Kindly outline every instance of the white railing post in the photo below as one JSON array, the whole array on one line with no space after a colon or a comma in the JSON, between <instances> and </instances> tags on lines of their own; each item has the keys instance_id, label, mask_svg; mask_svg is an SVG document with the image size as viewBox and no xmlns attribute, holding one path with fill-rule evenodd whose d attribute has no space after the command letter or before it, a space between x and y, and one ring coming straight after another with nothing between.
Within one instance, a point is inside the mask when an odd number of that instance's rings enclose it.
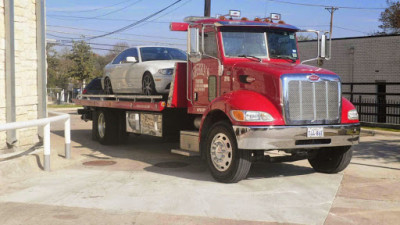
<instances>
[{"instance_id":1,"label":"white railing post","mask_svg":"<svg viewBox=\"0 0 400 225\"><path fill-rule=\"evenodd\" d=\"M70 159L71 157L71 145L70 147L71 141L70 124L70 118L69 118L65 120L64 124L64 128L65 146L65 157L66 159Z\"/></svg>"},{"instance_id":2,"label":"white railing post","mask_svg":"<svg viewBox=\"0 0 400 225\"><path fill-rule=\"evenodd\" d=\"M43 130L44 137L43 141L44 149L44 170L46 171L50 171L50 122L49 122L43 126L44 132Z\"/></svg>"}]
</instances>

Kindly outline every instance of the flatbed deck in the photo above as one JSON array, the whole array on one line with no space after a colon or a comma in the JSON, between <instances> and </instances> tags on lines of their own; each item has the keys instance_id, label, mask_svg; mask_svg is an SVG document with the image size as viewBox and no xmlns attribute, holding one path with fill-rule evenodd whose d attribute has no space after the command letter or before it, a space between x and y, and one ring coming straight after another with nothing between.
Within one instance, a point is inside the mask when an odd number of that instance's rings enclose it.
<instances>
[{"instance_id":1,"label":"flatbed deck","mask_svg":"<svg viewBox=\"0 0 400 225\"><path fill-rule=\"evenodd\" d=\"M152 111L159 112L164 110L166 105L166 101L163 101L163 96L159 95L152 96L142 95L79 95L77 99L73 99L73 102L76 104L82 105L86 107L94 107L111 108L122 109L135 110Z\"/></svg>"}]
</instances>

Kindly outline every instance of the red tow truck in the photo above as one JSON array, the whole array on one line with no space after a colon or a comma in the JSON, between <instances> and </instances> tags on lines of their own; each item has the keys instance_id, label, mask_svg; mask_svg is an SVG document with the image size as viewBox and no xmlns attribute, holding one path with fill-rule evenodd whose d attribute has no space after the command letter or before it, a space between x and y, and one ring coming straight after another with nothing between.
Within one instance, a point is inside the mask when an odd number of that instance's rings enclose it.
<instances>
[{"instance_id":1,"label":"red tow truck","mask_svg":"<svg viewBox=\"0 0 400 225\"><path fill-rule=\"evenodd\" d=\"M180 149L175 149L171 152L189 156L197 154L207 161L212 175L217 181L231 183L245 179L253 162L261 160L275 162L307 159L316 172L336 173L345 169L350 162L352 155L351 146L359 143L360 126L356 109L350 102L341 96L341 78L333 72L320 68L302 64L299 59L296 34L302 31L281 21L275 23L268 19L256 19L252 21L245 18L237 19L222 17L217 18L187 17L184 23L171 23L170 30L187 32L188 63L176 63L169 96L117 95L83 95L74 102L85 107L79 111L85 121L93 120L92 137L103 144L117 144L125 141L129 133L142 134L163 137L180 138ZM330 47L326 33L314 31L317 35L318 55L315 59L325 59L330 57ZM286 154L275 157L268 153L277 150Z\"/></svg>"}]
</instances>

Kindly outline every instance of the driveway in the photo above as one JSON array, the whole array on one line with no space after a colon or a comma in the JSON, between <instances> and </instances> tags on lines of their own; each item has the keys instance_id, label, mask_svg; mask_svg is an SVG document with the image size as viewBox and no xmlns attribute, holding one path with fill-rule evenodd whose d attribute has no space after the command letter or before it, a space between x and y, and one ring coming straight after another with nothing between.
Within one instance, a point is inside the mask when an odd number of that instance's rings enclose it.
<instances>
[{"instance_id":1,"label":"driveway","mask_svg":"<svg viewBox=\"0 0 400 225\"><path fill-rule=\"evenodd\" d=\"M399 153L400 139L396 133L362 137L362 143L354 148L353 161L344 173L330 175L315 173L305 160L292 163L267 164L263 163L254 164L248 178L236 184L223 184L215 182L208 171L206 163L197 157L189 158L169 153L171 148L178 148L177 143L168 143L156 138L131 135L127 144L120 146L103 146L91 140L91 123L82 122L76 113L72 113L72 165L49 172L26 173L1 180L0 197L0 224L202 224L268 224L272 223L299 224L392 224L400 220L400 172ZM54 125L52 129L52 154L63 151L62 125Z\"/></svg>"}]
</instances>

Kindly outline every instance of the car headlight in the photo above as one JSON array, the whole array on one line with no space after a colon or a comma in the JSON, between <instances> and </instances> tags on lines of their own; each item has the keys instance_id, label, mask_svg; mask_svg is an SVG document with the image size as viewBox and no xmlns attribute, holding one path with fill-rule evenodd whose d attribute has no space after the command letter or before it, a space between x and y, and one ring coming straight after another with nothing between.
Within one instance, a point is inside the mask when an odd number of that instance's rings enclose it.
<instances>
[{"instance_id":1,"label":"car headlight","mask_svg":"<svg viewBox=\"0 0 400 225\"><path fill-rule=\"evenodd\" d=\"M168 68L166 69L161 69L158 71L160 74L167 75L172 75L174 71L174 69L172 68Z\"/></svg>"},{"instance_id":2,"label":"car headlight","mask_svg":"<svg viewBox=\"0 0 400 225\"><path fill-rule=\"evenodd\" d=\"M231 112L231 116L237 121L256 122L269 122L274 121L274 119L269 113L257 111L252 111L236 110L232 110Z\"/></svg>"},{"instance_id":3,"label":"car headlight","mask_svg":"<svg viewBox=\"0 0 400 225\"><path fill-rule=\"evenodd\" d=\"M356 109L355 109L348 111L348 119L351 120L357 120L359 119L359 115Z\"/></svg>"}]
</instances>

